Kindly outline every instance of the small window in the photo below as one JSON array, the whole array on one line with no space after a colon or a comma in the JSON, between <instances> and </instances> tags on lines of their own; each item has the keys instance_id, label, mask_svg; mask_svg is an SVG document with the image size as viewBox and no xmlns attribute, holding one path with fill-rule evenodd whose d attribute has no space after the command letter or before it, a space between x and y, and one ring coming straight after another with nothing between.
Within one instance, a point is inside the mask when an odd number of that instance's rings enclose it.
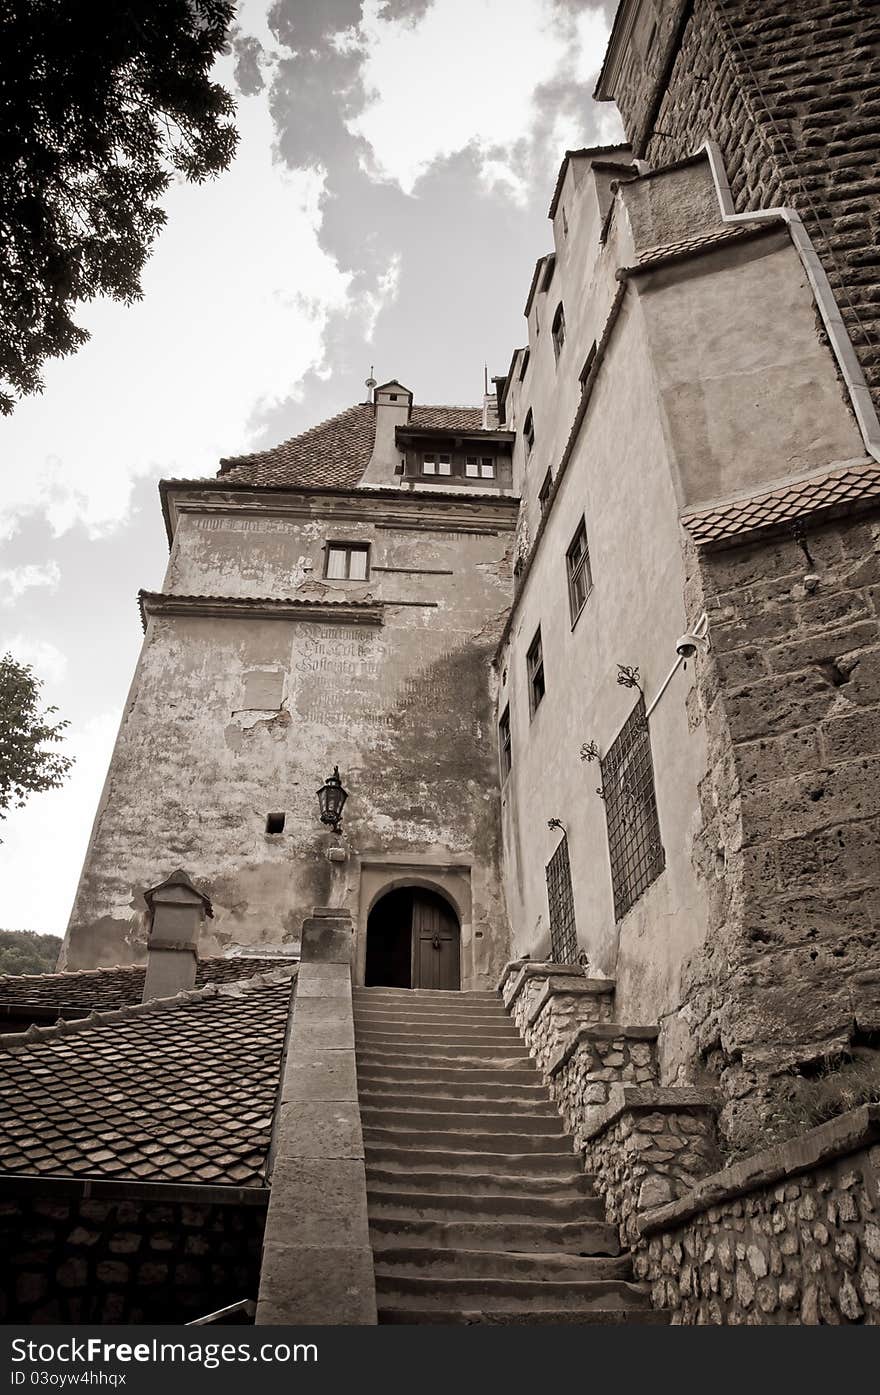
<instances>
[{"instance_id":1,"label":"small window","mask_svg":"<svg viewBox=\"0 0 880 1395\"><path fill-rule=\"evenodd\" d=\"M331 543L327 545L325 577L331 579L366 580L368 575L369 544Z\"/></svg>"},{"instance_id":2,"label":"small window","mask_svg":"<svg viewBox=\"0 0 880 1395\"><path fill-rule=\"evenodd\" d=\"M527 371L530 359L530 350L527 346L522 352L519 373L519 381L522 382Z\"/></svg>"},{"instance_id":3,"label":"small window","mask_svg":"<svg viewBox=\"0 0 880 1395\"><path fill-rule=\"evenodd\" d=\"M451 475L451 455L447 453L433 453L425 453L422 457L422 474L446 476Z\"/></svg>"},{"instance_id":4,"label":"small window","mask_svg":"<svg viewBox=\"0 0 880 1395\"><path fill-rule=\"evenodd\" d=\"M505 709L499 723L499 747L502 783L508 776L512 766L512 754L509 704Z\"/></svg>"},{"instance_id":5,"label":"small window","mask_svg":"<svg viewBox=\"0 0 880 1395\"><path fill-rule=\"evenodd\" d=\"M597 351L597 347L594 340L588 353L583 366L579 375L579 381L583 389L591 372Z\"/></svg>"},{"instance_id":6,"label":"small window","mask_svg":"<svg viewBox=\"0 0 880 1395\"><path fill-rule=\"evenodd\" d=\"M266 833L270 835L278 835L284 831L285 823L285 814L282 812L268 813L266 821Z\"/></svg>"},{"instance_id":7,"label":"small window","mask_svg":"<svg viewBox=\"0 0 880 1395\"><path fill-rule=\"evenodd\" d=\"M527 669L529 692L530 713L533 717L545 694L545 683L541 633L539 628L527 653Z\"/></svg>"},{"instance_id":8,"label":"small window","mask_svg":"<svg viewBox=\"0 0 880 1395\"><path fill-rule=\"evenodd\" d=\"M554 314L551 331L556 359L558 360L565 341L565 322L564 311L562 302L560 302Z\"/></svg>"},{"instance_id":9,"label":"small window","mask_svg":"<svg viewBox=\"0 0 880 1395\"><path fill-rule=\"evenodd\" d=\"M549 502L552 485L552 475L549 468L546 473L538 495L541 516L544 516L549 506Z\"/></svg>"},{"instance_id":10,"label":"small window","mask_svg":"<svg viewBox=\"0 0 880 1395\"><path fill-rule=\"evenodd\" d=\"M494 457L465 456L465 477L475 478L494 479L496 473Z\"/></svg>"},{"instance_id":11,"label":"small window","mask_svg":"<svg viewBox=\"0 0 880 1395\"><path fill-rule=\"evenodd\" d=\"M531 454L534 446L535 436L533 413L530 407L524 420L523 431L527 454Z\"/></svg>"},{"instance_id":12,"label":"small window","mask_svg":"<svg viewBox=\"0 0 880 1395\"><path fill-rule=\"evenodd\" d=\"M563 236L567 239L568 235L569 229L565 206L561 205L561 220L563 232Z\"/></svg>"},{"instance_id":13,"label":"small window","mask_svg":"<svg viewBox=\"0 0 880 1395\"><path fill-rule=\"evenodd\" d=\"M592 582L585 520L582 518L567 552L566 559L570 607L572 625L578 617L592 588Z\"/></svg>"}]
</instances>

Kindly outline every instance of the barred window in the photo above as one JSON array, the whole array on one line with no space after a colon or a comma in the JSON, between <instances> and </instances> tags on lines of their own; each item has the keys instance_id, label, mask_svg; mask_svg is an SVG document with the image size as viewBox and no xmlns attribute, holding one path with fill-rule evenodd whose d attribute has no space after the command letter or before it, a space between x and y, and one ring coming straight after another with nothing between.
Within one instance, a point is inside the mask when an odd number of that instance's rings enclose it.
<instances>
[{"instance_id":1,"label":"barred window","mask_svg":"<svg viewBox=\"0 0 880 1395\"><path fill-rule=\"evenodd\" d=\"M585 520L583 516L566 555L570 610L572 625L578 617L592 588L592 580Z\"/></svg>"},{"instance_id":2,"label":"barred window","mask_svg":"<svg viewBox=\"0 0 880 1395\"><path fill-rule=\"evenodd\" d=\"M578 953L575 917L567 839L564 833L562 839L546 868L546 876L549 912L551 945L550 959L559 963L573 963L577 961Z\"/></svg>"},{"instance_id":3,"label":"barred window","mask_svg":"<svg viewBox=\"0 0 880 1395\"><path fill-rule=\"evenodd\" d=\"M539 627L527 653L527 669L529 693L530 714L533 716L544 697L545 691L545 680L541 632Z\"/></svg>"},{"instance_id":4,"label":"barred window","mask_svg":"<svg viewBox=\"0 0 880 1395\"><path fill-rule=\"evenodd\" d=\"M499 746L502 783L506 779L510 772L512 764L512 748L509 705L505 710L499 722Z\"/></svg>"},{"instance_id":5,"label":"barred window","mask_svg":"<svg viewBox=\"0 0 880 1395\"><path fill-rule=\"evenodd\" d=\"M643 698L636 705L601 764L602 791L605 803L614 904L615 920L620 920L664 869L665 856L660 837L649 734Z\"/></svg>"}]
</instances>

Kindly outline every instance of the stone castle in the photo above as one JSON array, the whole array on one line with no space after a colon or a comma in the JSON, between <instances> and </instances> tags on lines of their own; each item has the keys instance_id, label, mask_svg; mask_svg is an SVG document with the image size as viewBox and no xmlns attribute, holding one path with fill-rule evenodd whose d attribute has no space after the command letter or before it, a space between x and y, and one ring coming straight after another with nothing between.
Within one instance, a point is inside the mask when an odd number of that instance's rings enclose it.
<instances>
[{"instance_id":1,"label":"stone castle","mask_svg":"<svg viewBox=\"0 0 880 1395\"><path fill-rule=\"evenodd\" d=\"M147 1027L192 1052L181 1022L209 1012L227 1052L267 1010L259 1125L217 1100L236 1124L157 1153L141 1135L96 1150L68 1129L30 1149L28 1110L0 1166L22 1182L13 1225L32 1223L40 1176L106 1177L105 1220L123 1197L147 1246L153 1194L133 1201L127 1184L203 1188L162 1224L183 1248L216 1211L248 1238L222 1292L259 1291L258 1321L344 1321L530 1320L649 1320L675 1310L677 1321L878 1321L880 1232L866 1213L877 1186L878 1107L866 1105L795 1151L718 1172L725 1151L754 1151L799 1082L880 1044L880 305L879 6L817 0L794 13L778 0L622 0L595 95L620 107L628 144L565 152L549 206L553 246L536 264L525 303L527 338L480 407L421 405L404 381L370 382L367 400L274 449L223 461L218 477L161 484L171 558L162 592L140 594L145 639L100 805L57 976L0 986L10 1063L22 1070L56 1050L85 1074L99 1033L113 1033L132 1053ZM830 1196L838 1232L833 1263L820 1238L792 1240ZM78 1315L35 1280L14 1313ZM71 1179L52 1252L56 1263L86 1202ZM128 1276L117 1283L114 1312L133 1317ZM401 1201L401 1172L421 1168L421 1190ZM156 1118L178 1107L154 1080ZM212 1307L194 1270L190 1309ZM281 1050L292 977L296 983L286 1056ZM594 1183L572 1166L572 1141ZM490 1142L467 1126L481 1112Z\"/></svg>"}]
</instances>

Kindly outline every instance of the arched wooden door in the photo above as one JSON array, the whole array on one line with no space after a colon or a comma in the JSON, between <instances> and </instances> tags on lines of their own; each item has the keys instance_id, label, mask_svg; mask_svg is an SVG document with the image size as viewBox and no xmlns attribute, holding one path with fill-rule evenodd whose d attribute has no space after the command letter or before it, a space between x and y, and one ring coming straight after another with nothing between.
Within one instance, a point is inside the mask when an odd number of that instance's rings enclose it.
<instances>
[{"instance_id":1,"label":"arched wooden door","mask_svg":"<svg viewBox=\"0 0 880 1395\"><path fill-rule=\"evenodd\" d=\"M448 903L434 891L408 887L392 890L378 901L368 916L365 986L405 987L440 990L460 990L460 928L457 918Z\"/></svg>"},{"instance_id":2,"label":"arched wooden door","mask_svg":"<svg viewBox=\"0 0 880 1395\"><path fill-rule=\"evenodd\" d=\"M449 906L437 894L415 890L413 896L412 938L413 952L413 986L421 989L460 990L460 933L457 919Z\"/></svg>"}]
</instances>

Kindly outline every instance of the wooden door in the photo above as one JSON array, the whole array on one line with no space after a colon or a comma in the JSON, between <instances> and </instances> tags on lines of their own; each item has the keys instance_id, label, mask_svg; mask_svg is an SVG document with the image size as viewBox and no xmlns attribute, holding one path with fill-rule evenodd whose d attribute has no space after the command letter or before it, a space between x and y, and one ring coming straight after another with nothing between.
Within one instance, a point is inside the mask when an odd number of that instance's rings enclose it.
<instances>
[{"instance_id":1,"label":"wooden door","mask_svg":"<svg viewBox=\"0 0 880 1395\"><path fill-rule=\"evenodd\" d=\"M460 933L456 918L450 908L437 896L416 891L413 896L413 988L440 990L460 990Z\"/></svg>"}]
</instances>

